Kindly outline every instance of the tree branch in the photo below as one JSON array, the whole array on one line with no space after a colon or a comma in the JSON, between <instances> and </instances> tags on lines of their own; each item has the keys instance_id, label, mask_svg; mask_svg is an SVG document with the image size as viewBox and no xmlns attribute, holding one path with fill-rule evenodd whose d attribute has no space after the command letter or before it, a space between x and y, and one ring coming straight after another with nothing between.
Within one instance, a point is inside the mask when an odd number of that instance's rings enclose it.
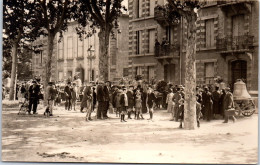
<instances>
[{"instance_id":1,"label":"tree branch","mask_svg":"<svg viewBox=\"0 0 260 165\"><path fill-rule=\"evenodd\" d=\"M103 26L104 24L104 23L103 19L99 18L96 14L97 13L94 13L90 4L90 0L86 0L85 4L86 2L86 6L88 10L91 15L100 26Z\"/></svg>"},{"instance_id":2,"label":"tree branch","mask_svg":"<svg viewBox=\"0 0 260 165\"><path fill-rule=\"evenodd\" d=\"M107 0L106 3L106 11L105 20L107 21L110 16L110 10L111 0Z\"/></svg>"},{"instance_id":3,"label":"tree branch","mask_svg":"<svg viewBox=\"0 0 260 165\"><path fill-rule=\"evenodd\" d=\"M40 1L40 3L41 9L44 15L43 22L44 20L45 27L48 31L49 29L49 22L47 14L46 0L42 0L44 1Z\"/></svg>"},{"instance_id":4,"label":"tree branch","mask_svg":"<svg viewBox=\"0 0 260 165\"><path fill-rule=\"evenodd\" d=\"M103 21L101 22L105 22L105 21L100 12L100 10L97 6L97 1L95 0L90 1L93 3L91 3L93 10L94 8L94 11L98 17Z\"/></svg>"},{"instance_id":5,"label":"tree branch","mask_svg":"<svg viewBox=\"0 0 260 165\"><path fill-rule=\"evenodd\" d=\"M64 22L65 17L68 7L68 0L65 0L61 16L57 18L57 23L54 29L54 33L56 34L59 30L63 24Z\"/></svg>"}]
</instances>

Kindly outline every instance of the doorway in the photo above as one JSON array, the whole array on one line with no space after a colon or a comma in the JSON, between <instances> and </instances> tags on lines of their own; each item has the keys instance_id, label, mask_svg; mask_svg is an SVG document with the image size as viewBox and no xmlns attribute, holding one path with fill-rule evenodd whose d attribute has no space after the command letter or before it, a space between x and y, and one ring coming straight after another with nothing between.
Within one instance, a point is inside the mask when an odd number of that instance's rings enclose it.
<instances>
[{"instance_id":1,"label":"doorway","mask_svg":"<svg viewBox=\"0 0 260 165\"><path fill-rule=\"evenodd\" d=\"M164 79L166 82L170 82L173 83L175 78L175 64L166 64L168 65L164 65Z\"/></svg>"},{"instance_id":2,"label":"doorway","mask_svg":"<svg viewBox=\"0 0 260 165\"><path fill-rule=\"evenodd\" d=\"M243 60L238 60L231 62L231 79L232 87L233 85L237 80L238 79L242 79L246 84L247 78L247 62Z\"/></svg>"}]
</instances>

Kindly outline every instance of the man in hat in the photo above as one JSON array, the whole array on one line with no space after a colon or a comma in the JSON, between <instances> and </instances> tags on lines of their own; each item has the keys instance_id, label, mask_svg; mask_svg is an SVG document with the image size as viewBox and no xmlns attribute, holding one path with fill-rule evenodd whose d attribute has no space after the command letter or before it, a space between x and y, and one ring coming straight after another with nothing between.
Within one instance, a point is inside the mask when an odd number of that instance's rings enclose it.
<instances>
[{"instance_id":1,"label":"man in hat","mask_svg":"<svg viewBox=\"0 0 260 165\"><path fill-rule=\"evenodd\" d=\"M70 87L71 97L71 107L70 107L72 111L73 106L74 108L74 112L76 110L75 107L76 107L76 103L78 96L76 83L74 82L73 81L71 88Z\"/></svg>"},{"instance_id":2,"label":"man in hat","mask_svg":"<svg viewBox=\"0 0 260 165\"><path fill-rule=\"evenodd\" d=\"M202 94L202 104L204 115L203 113L204 119L207 119L205 120L210 121L212 119L213 115L213 111L212 106L213 102L212 99L212 95L209 91L209 88L208 87L204 87L204 92Z\"/></svg>"},{"instance_id":3,"label":"man in hat","mask_svg":"<svg viewBox=\"0 0 260 165\"><path fill-rule=\"evenodd\" d=\"M64 89L65 97L65 110L70 110L71 104L71 100L72 96L70 88L71 88L71 82L69 81L68 80L67 84Z\"/></svg>"},{"instance_id":4,"label":"man in hat","mask_svg":"<svg viewBox=\"0 0 260 165\"><path fill-rule=\"evenodd\" d=\"M108 111L110 102L110 82L108 81L104 84L103 88L104 98L104 108L102 112L104 120L105 119L109 118L108 117L107 115Z\"/></svg>"},{"instance_id":5,"label":"man in hat","mask_svg":"<svg viewBox=\"0 0 260 165\"><path fill-rule=\"evenodd\" d=\"M182 86L180 84L177 88L177 91L174 95L172 99L175 104L174 109L173 107L174 118L175 116L175 121L178 121L179 117L179 110L180 102L179 102L182 97L181 92L182 91L180 91Z\"/></svg>"},{"instance_id":6,"label":"man in hat","mask_svg":"<svg viewBox=\"0 0 260 165\"><path fill-rule=\"evenodd\" d=\"M40 87L39 86L36 82L37 81L32 81L32 85L29 88L28 92L29 96L28 94L29 102L29 109L28 113L31 114L32 107L33 105L33 114L36 114L38 102L39 100Z\"/></svg>"},{"instance_id":7,"label":"man in hat","mask_svg":"<svg viewBox=\"0 0 260 165\"><path fill-rule=\"evenodd\" d=\"M229 87L228 87L226 89L225 88L226 94L224 98L224 102L223 104L225 112L225 119L223 123L228 123L229 117L231 117L234 123L236 120L236 119L234 115L235 115L234 103L233 98L233 94L231 92Z\"/></svg>"},{"instance_id":8,"label":"man in hat","mask_svg":"<svg viewBox=\"0 0 260 165\"><path fill-rule=\"evenodd\" d=\"M220 113L220 100L221 94L219 90L219 86L217 86L216 85L215 90L212 94L213 102L213 111L214 119L218 113L219 115Z\"/></svg>"},{"instance_id":9,"label":"man in hat","mask_svg":"<svg viewBox=\"0 0 260 165\"><path fill-rule=\"evenodd\" d=\"M104 110L106 106L105 100L105 96L103 88L103 84L105 84L101 81L100 81L97 87L97 99L98 103L97 114L97 119L102 119L102 114L104 114ZM104 116L103 117L104 119Z\"/></svg>"},{"instance_id":10,"label":"man in hat","mask_svg":"<svg viewBox=\"0 0 260 165\"><path fill-rule=\"evenodd\" d=\"M53 114L53 106L56 95L56 92L53 86L54 84L53 82L49 82L47 87L46 90L46 96L48 103L49 110L50 112L50 116L54 115Z\"/></svg>"}]
</instances>

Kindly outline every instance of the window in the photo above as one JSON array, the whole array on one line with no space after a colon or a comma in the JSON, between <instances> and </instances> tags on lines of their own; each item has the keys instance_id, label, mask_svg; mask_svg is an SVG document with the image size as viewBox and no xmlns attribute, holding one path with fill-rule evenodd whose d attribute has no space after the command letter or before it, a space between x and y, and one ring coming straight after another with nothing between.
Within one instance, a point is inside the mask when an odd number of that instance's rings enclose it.
<instances>
[{"instance_id":1,"label":"window","mask_svg":"<svg viewBox=\"0 0 260 165\"><path fill-rule=\"evenodd\" d=\"M141 54L142 48L141 50L142 45L141 42L142 44L141 31L136 31L136 54Z\"/></svg>"},{"instance_id":2,"label":"window","mask_svg":"<svg viewBox=\"0 0 260 165\"><path fill-rule=\"evenodd\" d=\"M154 67L152 66L148 66L147 70L148 68L148 81L152 80L152 77L153 79L155 75L154 72Z\"/></svg>"},{"instance_id":3,"label":"window","mask_svg":"<svg viewBox=\"0 0 260 165\"><path fill-rule=\"evenodd\" d=\"M151 29L150 31L149 29L149 53L154 53L155 41L155 29Z\"/></svg>"},{"instance_id":4,"label":"window","mask_svg":"<svg viewBox=\"0 0 260 165\"><path fill-rule=\"evenodd\" d=\"M68 78L72 78L72 71L68 71L68 75L67 76Z\"/></svg>"},{"instance_id":5,"label":"window","mask_svg":"<svg viewBox=\"0 0 260 165\"><path fill-rule=\"evenodd\" d=\"M37 56L35 59L35 64L38 65L39 63L39 58Z\"/></svg>"},{"instance_id":6,"label":"window","mask_svg":"<svg viewBox=\"0 0 260 165\"><path fill-rule=\"evenodd\" d=\"M67 50L68 48L67 54L68 52L67 57L68 59L72 59L73 57L73 42L72 37L69 37L68 39L68 43Z\"/></svg>"},{"instance_id":7,"label":"window","mask_svg":"<svg viewBox=\"0 0 260 165\"><path fill-rule=\"evenodd\" d=\"M80 40L80 38L78 38L78 48L77 57L83 57L83 41Z\"/></svg>"},{"instance_id":8,"label":"window","mask_svg":"<svg viewBox=\"0 0 260 165\"><path fill-rule=\"evenodd\" d=\"M244 31L244 15L236 15L232 17L232 28L233 36L236 36L243 35Z\"/></svg>"},{"instance_id":9,"label":"window","mask_svg":"<svg viewBox=\"0 0 260 165\"><path fill-rule=\"evenodd\" d=\"M62 81L63 77L63 72L61 71L59 72L58 73L58 80L61 81Z\"/></svg>"},{"instance_id":10,"label":"window","mask_svg":"<svg viewBox=\"0 0 260 165\"><path fill-rule=\"evenodd\" d=\"M94 81L95 77L95 72L92 68L90 75L90 81Z\"/></svg>"},{"instance_id":11,"label":"window","mask_svg":"<svg viewBox=\"0 0 260 165\"><path fill-rule=\"evenodd\" d=\"M214 19L209 19L205 21L206 31L206 48L210 48L214 47Z\"/></svg>"},{"instance_id":12,"label":"window","mask_svg":"<svg viewBox=\"0 0 260 165\"><path fill-rule=\"evenodd\" d=\"M111 58L111 65L116 65L117 59L117 55L115 51L111 51L110 53L112 54L110 54Z\"/></svg>"},{"instance_id":13,"label":"window","mask_svg":"<svg viewBox=\"0 0 260 165\"><path fill-rule=\"evenodd\" d=\"M174 38L173 34L174 36L173 30L174 32L174 26L167 26L166 29L166 38L170 45L171 43L172 45Z\"/></svg>"},{"instance_id":14,"label":"window","mask_svg":"<svg viewBox=\"0 0 260 165\"><path fill-rule=\"evenodd\" d=\"M136 67L136 75L142 75L142 68L140 67Z\"/></svg>"},{"instance_id":15,"label":"window","mask_svg":"<svg viewBox=\"0 0 260 165\"><path fill-rule=\"evenodd\" d=\"M136 18L137 18L141 17L142 13L142 0L137 0L133 1L135 2L135 12Z\"/></svg>"},{"instance_id":16,"label":"window","mask_svg":"<svg viewBox=\"0 0 260 165\"><path fill-rule=\"evenodd\" d=\"M150 16L154 16L154 12L155 4L155 0L150 0Z\"/></svg>"},{"instance_id":17,"label":"window","mask_svg":"<svg viewBox=\"0 0 260 165\"><path fill-rule=\"evenodd\" d=\"M123 68L123 77L129 76L128 75L128 68Z\"/></svg>"},{"instance_id":18,"label":"window","mask_svg":"<svg viewBox=\"0 0 260 165\"><path fill-rule=\"evenodd\" d=\"M58 43L58 59L63 59L63 39L62 41Z\"/></svg>"},{"instance_id":19,"label":"window","mask_svg":"<svg viewBox=\"0 0 260 165\"><path fill-rule=\"evenodd\" d=\"M214 81L214 62L208 62L210 63L205 63L205 83L208 84L212 84Z\"/></svg>"}]
</instances>

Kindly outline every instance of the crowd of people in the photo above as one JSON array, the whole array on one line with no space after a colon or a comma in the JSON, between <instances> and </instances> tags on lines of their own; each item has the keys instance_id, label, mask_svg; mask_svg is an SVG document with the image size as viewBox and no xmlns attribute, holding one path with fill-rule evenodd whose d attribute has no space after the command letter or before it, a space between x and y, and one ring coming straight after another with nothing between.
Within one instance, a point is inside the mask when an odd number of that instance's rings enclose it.
<instances>
[{"instance_id":1,"label":"crowd of people","mask_svg":"<svg viewBox=\"0 0 260 165\"><path fill-rule=\"evenodd\" d=\"M164 94L158 92L156 84L151 84L145 83L134 85L112 85L110 81L104 82L101 81L94 84L87 84L81 89L81 85L74 81L69 81L68 80L63 90L59 85L52 82L49 82L43 97L44 90L37 80L34 80L29 83L19 85L16 93L17 97L26 98L29 102L28 113L37 114L37 106L40 100L44 97L47 102L47 105L50 111L50 116L53 116L53 106L61 106L61 102L65 100L65 110L71 111L72 110L76 111L76 102L81 102L79 111L86 114L86 121L92 121L91 113L96 110L96 119L109 119L108 112L115 112L117 118L118 116L121 122L127 122L126 117L129 119L144 120L143 113L149 113L149 120L153 121L154 115L154 109L162 107L166 107L172 118L171 121L175 121L180 122L180 128L182 128L182 122L184 118L184 103L185 97L184 86L178 85L167 84ZM226 120L223 122L227 123L229 116L224 114L226 110L234 108L233 96L229 88L221 89L221 91L217 85L214 89L205 86L196 88L196 106L197 126L200 127L200 119L208 121L221 117ZM234 122L236 120L233 114L231 116Z\"/></svg>"}]
</instances>

